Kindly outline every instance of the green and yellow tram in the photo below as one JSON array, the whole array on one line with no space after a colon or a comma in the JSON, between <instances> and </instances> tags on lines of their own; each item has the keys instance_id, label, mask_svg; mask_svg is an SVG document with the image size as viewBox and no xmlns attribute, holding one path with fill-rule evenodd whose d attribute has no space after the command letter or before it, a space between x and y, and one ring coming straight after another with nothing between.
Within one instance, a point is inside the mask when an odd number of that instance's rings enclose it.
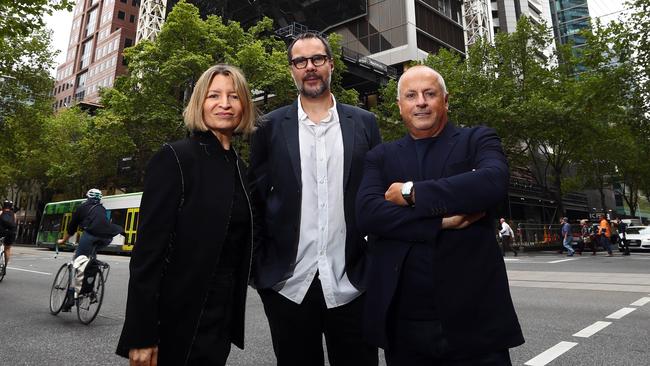
<instances>
[{"instance_id":1,"label":"green and yellow tram","mask_svg":"<svg viewBox=\"0 0 650 366\"><path fill-rule=\"evenodd\" d=\"M126 237L120 235L116 235L110 245L102 250L106 252L130 252L137 239L137 230L139 219L139 210L142 192L107 196L102 197L102 203L106 209L108 218L111 222L123 227ZM68 226L74 211L85 199L54 202L46 204L43 213L36 240L36 245L53 249L55 246L56 240L62 237ZM80 231L75 236L71 237L69 241L73 243L78 242ZM59 249L72 249L70 245L66 244L68 248L63 247Z\"/></svg>"}]
</instances>

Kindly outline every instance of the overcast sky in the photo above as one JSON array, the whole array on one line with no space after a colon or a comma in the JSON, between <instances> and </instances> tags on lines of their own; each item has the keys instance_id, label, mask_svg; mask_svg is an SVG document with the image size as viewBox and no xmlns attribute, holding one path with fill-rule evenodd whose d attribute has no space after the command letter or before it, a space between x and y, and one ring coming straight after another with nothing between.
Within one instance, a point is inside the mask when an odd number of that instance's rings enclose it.
<instances>
[{"instance_id":1,"label":"overcast sky","mask_svg":"<svg viewBox=\"0 0 650 366\"><path fill-rule=\"evenodd\" d=\"M58 65L65 61L67 49L67 45L72 22L72 12L58 12L44 18L49 29L53 30L53 40L52 47L60 51L55 64ZM590 15L593 17L599 17L605 22L617 18L623 8L623 0L588 0ZM56 76L56 69L52 69L52 75Z\"/></svg>"}]
</instances>

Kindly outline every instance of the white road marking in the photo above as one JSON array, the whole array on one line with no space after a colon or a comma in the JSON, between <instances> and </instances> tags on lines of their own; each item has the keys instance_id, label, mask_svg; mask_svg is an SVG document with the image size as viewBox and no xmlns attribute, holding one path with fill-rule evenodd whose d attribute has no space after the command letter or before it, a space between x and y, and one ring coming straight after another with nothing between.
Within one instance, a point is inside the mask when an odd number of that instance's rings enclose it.
<instances>
[{"instance_id":1,"label":"white road marking","mask_svg":"<svg viewBox=\"0 0 650 366\"><path fill-rule=\"evenodd\" d=\"M607 316L606 318L611 319L620 319L630 313L637 309L635 308L633 308L625 307Z\"/></svg>"},{"instance_id":2,"label":"white road marking","mask_svg":"<svg viewBox=\"0 0 650 366\"><path fill-rule=\"evenodd\" d=\"M597 321L596 322L589 326L574 334L572 335L575 337L589 338L591 336L601 330L612 324L611 322Z\"/></svg>"},{"instance_id":3,"label":"white road marking","mask_svg":"<svg viewBox=\"0 0 650 366\"><path fill-rule=\"evenodd\" d=\"M33 273L47 275L52 275L52 273L48 273L44 272L30 270L24 269L8 266L7 268L9 269L21 271Z\"/></svg>"},{"instance_id":4,"label":"white road marking","mask_svg":"<svg viewBox=\"0 0 650 366\"><path fill-rule=\"evenodd\" d=\"M566 259L558 260L548 262L546 263L552 264L564 262L578 260L578 258L570 258Z\"/></svg>"},{"instance_id":5,"label":"white road marking","mask_svg":"<svg viewBox=\"0 0 650 366\"><path fill-rule=\"evenodd\" d=\"M542 366L546 365L552 361L578 344L579 343L563 341L548 349L525 363L524 365L533 366Z\"/></svg>"},{"instance_id":6,"label":"white road marking","mask_svg":"<svg viewBox=\"0 0 650 366\"><path fill-rule=\"evenodd\" d=\"M644 297L630 304L632 306L642 306L650 302L650 297Z\"/></svg>"}]
</instances>

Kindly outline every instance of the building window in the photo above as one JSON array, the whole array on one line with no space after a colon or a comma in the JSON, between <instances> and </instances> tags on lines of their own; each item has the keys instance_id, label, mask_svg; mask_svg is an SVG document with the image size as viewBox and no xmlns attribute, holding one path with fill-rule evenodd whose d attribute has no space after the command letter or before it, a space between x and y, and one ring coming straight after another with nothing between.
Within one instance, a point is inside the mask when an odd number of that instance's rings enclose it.
<instances>
[{"instance_id":1,"label":"building window","mask_svg":"<svg viewBox=\"0 0 650 366\"><path fill-rule=\"evenodd\" d=\"M90 35L95 31L97 22L97 10L95 7L89 14L87 19L85 37L86 35L86 37Z\"/></svg>"},{"instance_id":2,"label":"building window","mask_svg":"<svg viewBox=\"0 0 650 366\"><path fill-rule=\"evenodd\" d=\"M134 15L130 15L129 20L129 22L134 23L135 21L135 17Z\"/></svg>"},{"instance_id":3,"label":"building window","mask_svg":"<svg viewBox=\"0 0 650 366\"><path fill-rule=\"evenodd\" d=\"M133 43L132 39L126 38L125 37L125 42L124 47L126 48L131 47Z\"/></svg>"},{"instance_id":4,"label":"building window","mask_svg":"<svg viewBox=\"0 0 650 366\"><path fill-rule=\"evenodd\" d=\"M82 51L80 60L79 64L79 68L82 69L88 66L90 62L92 45L92 39L83 44L82 47Z\"/></svg>"},{"instance_id":5,"label":"building window","mask_svg":"<svg viewBox=\"0 0 650 366\"><path fill-rule=\"evenodd\" d=\"M120 2L125 3L127 3L127 0L120 0Z\"/></svg>"},{"instance_id":6,"label":"building window","mask_svg":"<svg viewBox=\"0 0 650 366\"><path fill-rule=\"evenodd\" d=\"M123 11L119 11L118 14L118 19L123 20L125 19L125 13Z\"/></svg>"},{"instance_id":7,"label":"building window","mask_svg":"<svg viewBox=\"0 0 650 366\"><path fill-rule=\"evenodd\" d=\"M140 1L138 0L132 0L132 6L138 6L140 5Z\"/></svg>"}]
</instances>

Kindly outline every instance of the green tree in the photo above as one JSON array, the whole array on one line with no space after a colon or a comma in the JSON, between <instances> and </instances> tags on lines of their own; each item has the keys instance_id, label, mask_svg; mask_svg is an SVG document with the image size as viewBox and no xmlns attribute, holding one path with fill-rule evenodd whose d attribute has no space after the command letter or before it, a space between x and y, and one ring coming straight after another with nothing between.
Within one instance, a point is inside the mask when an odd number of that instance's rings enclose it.
<instances>
[{"instance_id":1,"label":"green tree","mask_svg":"<svg viewBox=\"0 0 650 366\"><path fill-rule=\"evenodd\" d=\"M29 34L36 29L40 29L44 27L43 16L45 14L51 15L54 11L61 10L71 10L74 4L74 0L62 0L58 1L40 0L2 0L0 3L0 38L20 36L24 36Z\"/></svg>"},{"instance_id":2,"label":"green tree","mask_svg":"<svg viewBox=\"0 0 650 366\"><path fill-rule=\"evenodd\" d=\"M53 65L56 53L48 48L51 42L51 33L40 27L27 35L5 36L0 39L0 76L3 80L0 84L0 91L2 95L0 99L0 129L4 128L2 123L21 106L34 104L38 100L48 99L53 83L48 71Z\"/></svg>"},{"instance_id":3,"label":"green tree","mask_svg":"<svg viewBox=\"0 0 650 366\"><path fill-rule=\"evenodd\" d=\"M42 152L44 148L44 122L52 113L52 103L50 95L54 82L47 71L52 67L55 53L48 49L52 36L42 28L34 28L29 35L5 35L0 41L0 77L4 78L0 85L0 133L4 142L0 145L0 191L14 190L14 195L22 191L30 192L45 185L46 177L43 173L47 158Z\"/></svg>"},{"instance_id":4,"label":"green tree","mask_svg":"<svg viewBox=\"0 0 650 366\"><path fill-rule=\"evenodd\" d=\"M627 28L631 47L630 52L634 52L634 56L630 58L634 64L640 80L642 80L642 84L644 95L644 107L646 111L650 110L650 101L647 99L650 92L650 32L647 31L650 29L650 0L627 0L626 5L631 11L630 19L624 23Z\"/></svg>"},{"instance_id":5,"label":"green tree","mask_svg":"<svg viewBox=\"0 0 650 366\"><path fill-rule=\"evenodd\" d=\"M48 147L46 151L48 167L45 171L48 178L48 188L58 192L62 192L67 198L80 197L85 187L92 182L88 182L82 154L84 153L83 143L85 135L92 118L85 112L76 107L62 110L45 121L45 141Z\"/></svg>"}]
</instances>

